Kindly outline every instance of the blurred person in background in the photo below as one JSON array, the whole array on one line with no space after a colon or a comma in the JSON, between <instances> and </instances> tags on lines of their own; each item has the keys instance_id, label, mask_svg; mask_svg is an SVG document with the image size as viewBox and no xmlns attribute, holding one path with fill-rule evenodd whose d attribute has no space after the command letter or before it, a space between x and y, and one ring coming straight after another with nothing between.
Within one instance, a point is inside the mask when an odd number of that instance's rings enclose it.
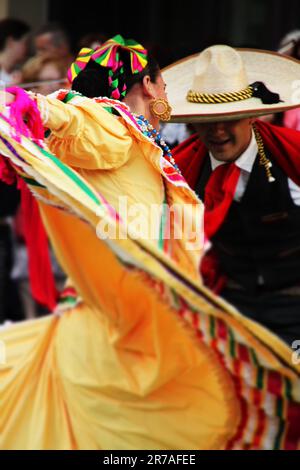
<instances>
[{"instance_id":1,"label":"blurred person in background","mask_svg":"<svg viewBox=\"0 0 300 470\"><path fill-rule=\"evenodd\" d=\"M300 60L300 30L293 30L285 35L281 40L279 44L278 52L284 55L286 55L298 60ZM300 112L299 108L295 108L273 116L273 124L279 125L296 130L300 130Z\"/></svg>"},{"instance_id":2,"label":"blurred person in background","mask_svg":"<svg viewBox=\"0 0 300 470\"><path fill-rule=\"evenodd\" d=\"M85 35L79 40L78 47L79 50L86 47L87 48L95 49L99 47L108 39L105 34L101 33L93 32Z\"/></svg>"},{"instance_id":3,"label":"blurred person in background","mask_svg":"<svg viewBox=\"0 0 300 470\"><path fill-rule=\"evenodd\" d=\"M66 63L63 59L52 56L35 56L26 62L22 70L22 76L24 88L29 88L33 91L40 93L44 95L50 94L63 86L64 87L68 86L66 77L67 73L67 68Z\"/></svg>"},{"instance_id":4,"label":"blurred person in background","mask_svg":"<svg viewBox=\"0 0 300 470\"><path fill-rule=\"evenodd\" d=\"M297 130L300 130L300 115L299 108L295 108L287 111L271 115L260 117L261 120L272 123L272 124L289 128ZM288 33L280 40L279 45L277 50L280 54L285 55L297 60L300 60L300 30L293 30Z\"/></svg>"},{"instance_id":5,"label":"blurred person in background","mask_svg":"<svg viewBox=\"0 0 300 470\"><path fill-rule=\"evenodd\" d=\"M19 191L17 190L15 182L11 181L10 186L0 181L0 323L10 320L21 320L23 317L23 312L19 298L16 285L12 278L11 273L14 261L13 236L11 226L12 218L16 213L19 203ZM25 59L28 52L28 42L29 26L22 21L8 18L0 21L0 85L3 87L17 84L20 80L20 73L19 66Z\"/></svg>"},{"instance_id":6,"label":"blurred person in background","mask_svg":"<svg viewBox=\"0 0 300 470\"><path fill-rule=\"evenodd\" d=\"M16 84L19 80L18 66L23 63L26 58L28 51L28 37L30 29L26 23L20 20L12 19L8 18L0 21L0 80L4 86Z\"/></svg>"},{"instance_id":7,"label":"blurred person in background","mask_svg":"<svg viewBox=\"0 0 300 470\"><path fill-rule=\"evenodd\" d=\"M48 23L38 29L34 36L33 42L35 54L41 56L51 56L64 61L68 67L70 66L74 59L73 55L71 51L71 43L69 37L67 33L61 25L57 23Z\"/></svg>"},{"instance_id":8,"label":"blurred person in background","mask_svg":"<svg viewBox=\"0 0 300 470\"><path fill-rule=\"evenodd\" d=\"M285 35L280 41L279 45L279 49L278 52L292 57L297 59L298 61L300 58L300 30L293 30Z\"/></svg>"}]
</instances>

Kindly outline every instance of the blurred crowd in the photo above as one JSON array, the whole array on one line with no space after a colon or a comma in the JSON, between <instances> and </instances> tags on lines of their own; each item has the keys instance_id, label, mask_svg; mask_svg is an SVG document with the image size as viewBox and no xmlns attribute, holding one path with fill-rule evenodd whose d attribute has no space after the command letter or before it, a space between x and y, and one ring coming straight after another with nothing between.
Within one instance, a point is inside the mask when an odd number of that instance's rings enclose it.
<instances>
[{"instance_id":1,"label":"blurred crowd","mask_svg":"<svg viewBox=\"0 0 300 470\"><path fill-rule=\"evenodd\" d=\"M75 58L75 54L83 47L97 48L108 38L100 32L92 32L82 37L74 47L67 33L61 25L49 23L34 31L24 22L16 19L5 19L0 22L0 88L19 85L23 88L47 95L61 88L69 87L66 77L68 69ZM39 305L31 296L28 274L28 259L22 224L22 213L18 188L14 186L8 186L0 181L0 324L7 321L18 321L42 315L48 312L43 305ZM162 136L171 148L187 138L193 130L183 124L163 124L162 129ZM300 59L300 29L291 32L282 39L278 47L280 52L296 59ZM274 123L300 130L300 110L296 109L272 117ZM66 279L53 254L52 263L58 289L62 291Z\"/></svg>"},{"instance_id":2,"label":"blurred crowd","mask_svg":"<svg viewBox=\"0 0 300 470\"><path fill-rule=\"evenodd\" d=\"M69 37L62 27L57 24L48 24L35 31L31 31L28 25L22 21L13 19L5 19L0 22L0 87L20 86L26 89L47 95L60 88L66 88L68 84L66 78L67 71L74 58ZM18 321L33 318L48 313L45 307L39 304L32 298L29 280L28 267L28 259L22 220L23 216L20 201L20 194L16 184L8 186L0 181L0 191L1 195L0 204L0 324L7 321ZM58 289L62 290L65 280L65 276L51 252L53 269ZM96 36L90 36L91 45L101 44L103 36L99 35L99 41Z\"/></svg>"}]
</instances>

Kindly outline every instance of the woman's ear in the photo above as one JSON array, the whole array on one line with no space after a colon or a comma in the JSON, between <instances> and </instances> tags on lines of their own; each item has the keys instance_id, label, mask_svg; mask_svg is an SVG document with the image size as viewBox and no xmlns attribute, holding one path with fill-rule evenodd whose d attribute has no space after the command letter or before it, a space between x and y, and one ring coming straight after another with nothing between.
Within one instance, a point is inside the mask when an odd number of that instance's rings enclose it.
<instances>
[{"instance_id":1,"label":"woman's ear","mask_svg":"<svg viewBox=\"0 0 300 470\"><path fill-rule=\"evenodd\" d=\"M142 82L142 86L144 95L148 97L154 99L155 97L153 86L149 75L145 75L143 78Z\"/></svg>"}]
</instances>

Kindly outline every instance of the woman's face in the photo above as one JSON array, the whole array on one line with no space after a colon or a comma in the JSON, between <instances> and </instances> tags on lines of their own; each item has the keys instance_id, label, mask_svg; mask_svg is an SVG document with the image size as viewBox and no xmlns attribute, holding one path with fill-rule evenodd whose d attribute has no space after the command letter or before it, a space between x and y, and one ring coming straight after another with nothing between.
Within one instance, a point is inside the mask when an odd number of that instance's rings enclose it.
<instances>
[{"instance_id":1,"label":"woman's face","mask_svg":"<svg viewBox=\"0 0 300 470\"><path fill-rule=\"evenodd\" d=\"M152 81L153 90L155 94L154 98L157 99L163 99L167 100L167 98L166 85L160 72L159 71L159 75L157 77L155 82L153 83Z\"/></svg>"}]
</instances>

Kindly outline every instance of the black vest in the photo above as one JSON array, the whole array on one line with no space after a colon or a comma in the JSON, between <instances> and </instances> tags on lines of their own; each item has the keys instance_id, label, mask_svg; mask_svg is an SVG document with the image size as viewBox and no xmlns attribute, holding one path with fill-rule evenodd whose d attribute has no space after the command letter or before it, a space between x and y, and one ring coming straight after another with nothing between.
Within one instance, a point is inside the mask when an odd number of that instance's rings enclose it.
<instances>
[{"instance_id":1,"label":"black vest","mask_svg":"<svg viewBox=\"0 0 300 470\"><path fill-rule=\"evenodd\" d=\"M244 194L240 202L233 201L228 213L221 227L211 240L217 254L222 272L242 286L254 292L261 285L270 290L282 288L300 283L300 206L295 205L291 196L288 184L288 178L272 158L268 155L273 165L271 171L276 181L269 184L265 170L259 163L259 159L257 156ZM204 191L211 172L210 158L206 158L195 192L204 200Z\"/></svg>"}]
</instances>

